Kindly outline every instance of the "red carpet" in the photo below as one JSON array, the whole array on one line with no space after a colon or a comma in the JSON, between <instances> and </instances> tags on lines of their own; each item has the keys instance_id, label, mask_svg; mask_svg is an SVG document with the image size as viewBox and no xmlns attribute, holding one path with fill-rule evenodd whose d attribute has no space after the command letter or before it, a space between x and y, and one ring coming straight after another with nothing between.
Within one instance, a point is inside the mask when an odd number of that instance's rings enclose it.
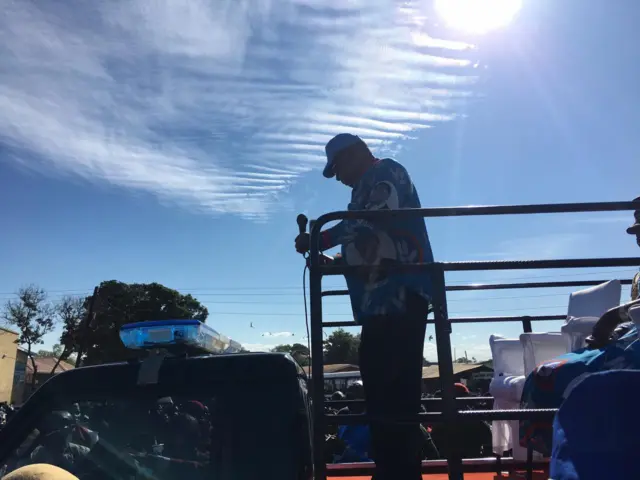
<instances>
[{"instance_id":1,"label":"red carpet","mask_svg":"<svg viewBox=\"0 0 640 480\"><path fill-rule=\"evenodd\" d=\"M510 480L508 479L517 480L524 480L524 474L510 477L506 474L497 478L495 473L468 473L464 475L464 480ZM432 474L430 475L423 475L423 480L448 480L447 474ZM372 477L366 476L362 476L358 477L328 477L328 480L368 480ZM549 477L542 473L534 472L534 480L547 480Z\"/></svg>"}]
</instances>

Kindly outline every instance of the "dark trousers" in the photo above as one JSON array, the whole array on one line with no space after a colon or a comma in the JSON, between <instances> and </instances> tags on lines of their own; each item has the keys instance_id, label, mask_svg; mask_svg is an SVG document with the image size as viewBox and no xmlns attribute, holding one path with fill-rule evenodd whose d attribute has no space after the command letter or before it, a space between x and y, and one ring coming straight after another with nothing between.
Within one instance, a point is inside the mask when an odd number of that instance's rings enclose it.
<instances>
[{"instance_id":1,"label":"dark trousers","mask_svg":"<svg viewBox=\"0 0 640 480\"><path fill-rule=\"evenodd\" d=\"M363 320L360 348L360 370L365 392L367 413L372 419L370 425L372 448L372 456L376 464L375 480L420 480L422 435L418 424L406 424L394 423L386 420L395 417L406 417L420 412L422 377L422 365L427 312L426 302L419 298L411 297L408 303L408 313L400 315L388 315L371 317ZM379 420L375 417L385 417Z\"/></svg>"}]
</instances>

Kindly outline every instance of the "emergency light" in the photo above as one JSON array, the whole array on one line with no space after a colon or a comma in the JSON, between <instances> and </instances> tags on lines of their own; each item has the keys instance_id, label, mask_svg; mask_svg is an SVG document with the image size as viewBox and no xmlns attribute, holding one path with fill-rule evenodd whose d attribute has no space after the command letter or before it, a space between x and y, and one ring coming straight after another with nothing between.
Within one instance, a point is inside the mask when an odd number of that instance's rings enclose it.
<instances>
[{"instance_id":1,"label":"emergency light","mask_svg":"<svg viewBox=\"0 0 640 480\"><path fill-rule=\"evenodd\" d=\"M120 330L120 338L126 348L132 349L181 348L195 350L201 353L216 354L236 353L241 351L241 345L216 331L212 328L197 320L163 320L132 323L123 325Z\"/></svg>"}]
</instances>

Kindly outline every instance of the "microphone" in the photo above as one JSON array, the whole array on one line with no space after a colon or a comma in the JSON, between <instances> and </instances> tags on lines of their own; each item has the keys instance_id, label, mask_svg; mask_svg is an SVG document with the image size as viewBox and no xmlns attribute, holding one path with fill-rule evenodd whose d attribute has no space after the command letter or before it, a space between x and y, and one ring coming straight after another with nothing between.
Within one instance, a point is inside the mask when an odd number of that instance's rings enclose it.
<instances>
[{"instance_id":1,"label":"microphone","mask_svg":"<svg viewBox=\"0 0 640 480\"><path fill-rule=\"evenodd\" d=\"M303 214L299 214L297 218L297 224L299 229L299 233L302 234L306 232L308 222L308 218Z\"/></svg>"}]
</instances>

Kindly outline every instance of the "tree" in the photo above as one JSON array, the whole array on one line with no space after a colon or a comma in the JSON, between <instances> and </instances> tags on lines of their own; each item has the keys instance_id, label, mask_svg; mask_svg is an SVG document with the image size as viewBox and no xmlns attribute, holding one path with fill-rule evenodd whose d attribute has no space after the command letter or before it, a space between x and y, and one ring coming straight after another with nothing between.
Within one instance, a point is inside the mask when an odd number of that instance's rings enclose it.
<instances>
[{"instance_id":1,"label":"tree","mask_svg":"<svg viewBox=\"0 0 640 480\"><path fill-rule=\"evenodd\" d=\"M35 388L37 369L34 352L34 347L43 343L43 337L54 329L55 323L54 309L47 300L46 292L38 286L30 285L19 290L16 299L7 301L3 313L4 320L17 329L19 334L17 343L25 347L27 356L31 361L33 372L30 387Z\"/></svg>"},{"instance_id":2,"label":"tree","mask_svg":"<svg viewBox=\"0 0 640 480\"><path fill-rule=\"evenodd\" d=\"M454 361L454 363L469 364L473 363L473 364L477 363L477 361L475 357L471 357L471 359L470 359L467 357L460 357Z\"/></svg>"},{"instance_id":3,"label":"tree","mask_svg":"<svg viewBox=\"0 0 640 480\"><path fill-rule=\"evenodd\" d=\"M52 348L52 350L39 350L38 349L37 356L44 357L59 357L63 352L63 347L59 344L54 344Z\"/></svg>"},{"instance_id":4,"label":"tree","mask_svg":"<svg viewBox=\"0 0 640 480\"><path fill-rule=\"evenodd\" d=\"M271 352L289 353L301 366L305 366L309 365L309 351L308 347L300 343L296 343L292 345L287 344L283 345L279 345L273 348Z\"/></svg>"},{"instance_id":5,"label":"tree","mask_svg":"<svg viewBox=\"0 0 640 480\"><path fill-rule=\"evenodd\" d=\"M81 326L87 315L87 306L89 302L88 298L64 296L56 306L56 311L63 328L60 340L62 347L58 355L58 359L51 372L54 373L60 362L68 360L74 355L78 353L80 347L79 338Z\"/></svg>"},{"instance_id":6,"label":"tree","mask_svg":"<svg viewBox=\"0 0 640 480\"><path fill-rule=\"evenodd\" d=\"M324 364L353 364L358 365L359 361L358 354L360 342L360 335L354 335L342 329L337 329L324 340Z\"/></svg>"},{"instance_id":7,"label":"tree","mask_svg":"<svg viewBox=\"0 0 640 480\"><path fill-rule=\"evenodd\" d=\"M89 323L72 321L65 329L60 342L67 348L72 345L71 351L77 351L79 346L84 350L82 361L84 365L89 365L133 359L138 357L139 353L126 349L121 342L119 336L120 328L123 324L156 320L185 319L195 319L205 322L208 316L208 311L201 303L189 294L185 295L157 283L145 284L129 284L113 280L101 282L93 307L94 316ZM84 301L84 307L88 308L91 296Z\"/></svg>"}]
</instances>

